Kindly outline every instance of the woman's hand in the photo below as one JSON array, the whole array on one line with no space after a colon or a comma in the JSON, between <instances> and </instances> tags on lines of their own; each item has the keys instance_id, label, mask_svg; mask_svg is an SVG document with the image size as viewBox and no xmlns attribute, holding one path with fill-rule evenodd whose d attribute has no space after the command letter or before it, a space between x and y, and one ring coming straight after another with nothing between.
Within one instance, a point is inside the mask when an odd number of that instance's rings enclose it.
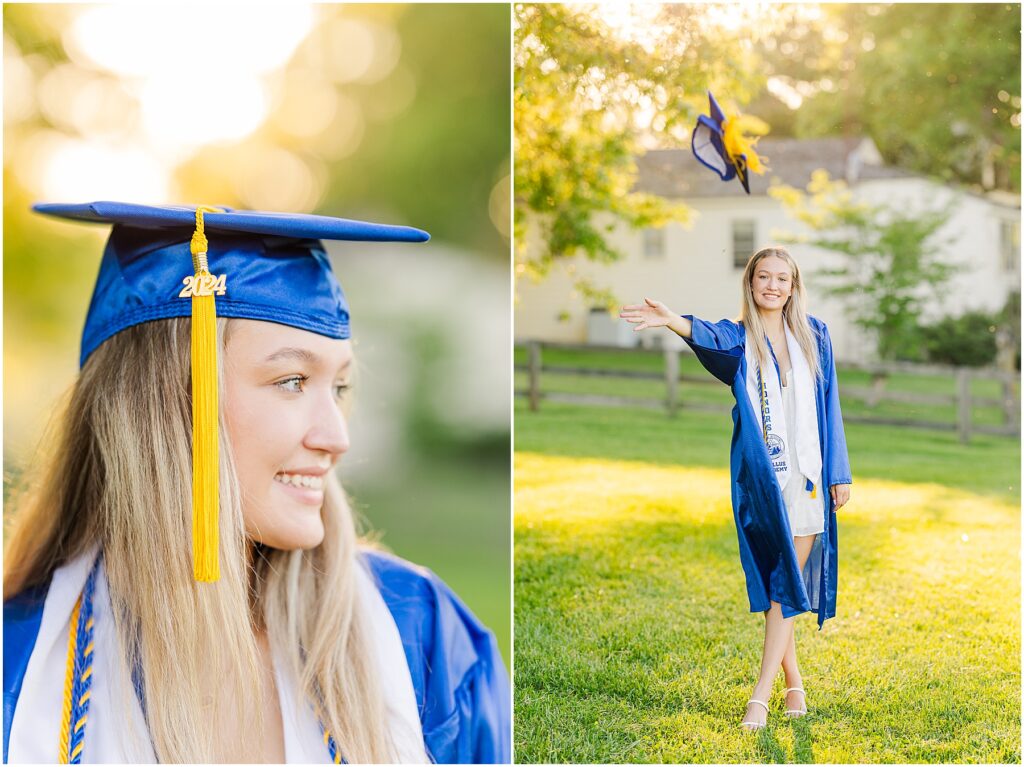
<instances>
[{"instance_id":1,"label":"woman's hand","mask_svg":"<svg viewBox=\"0 0 1024 767\"><path fill-rule=\"evenodd\" d=\"M636 326L633 328L634 332L649 328L666 326L679 317L660 302L645 297L645 304L623 306L619 317Z\"/></svg>"},{"instance_id":2,"label":"woman's hand","mask_svg":"<svg viewBox=\"0 0 1024 767\"><path fill-rule=\"evenodd\" d=\"M850 498L850 484L838 484L830 486L830 491L834 506L836 511L847 503Z\"/></svg>"}]
</instances>

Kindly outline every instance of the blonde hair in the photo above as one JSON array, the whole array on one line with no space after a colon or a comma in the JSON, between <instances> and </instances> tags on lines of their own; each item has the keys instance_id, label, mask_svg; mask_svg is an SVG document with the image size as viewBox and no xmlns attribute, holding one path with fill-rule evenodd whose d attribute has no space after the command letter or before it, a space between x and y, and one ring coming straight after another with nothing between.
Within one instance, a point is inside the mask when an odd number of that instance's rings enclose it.
<instances>
[{"instance_id":1,"label":"blonde hair","mask_svg":"<svg viewBox=\"0 0 1024 767\"><path fill-rule=\"evenodd\" d=\"M385 708L376 677L372 641L355 591L358 536L351 509L338 480L328 474L323 509L324 542L310 551L283 551L255 545L245 537L240 498L226 427L221 418L220 580L213 584L194 582L191 559L191 463L190 324L186 318L150 322L127 329L104 342L85 363L51 435L52 450L37 463L36 478L22 489L4 557L4 599L47 581L59 566L97 547L101 548L122 659L122 680L130 668L142 669L148 729L159 762L224 762L259 741L262 665L254 632L263 622L273 646L284 648L292 672L349 762L388 762L397 758L385 724ZM218 321L222 349L230 321ZM121 684L126 704L135 693L129 684ZM259 754L241 761L259 761Z\"/></svg>"},{"instance_id":2,"label":"blonde hair","mask_svg":"<svg viewBox=\"0 0 1024 767\"><path fill-rule=\"evenodd\" d=\"M782 310L783 317L799 344L810 369L813 378L821 377L822 373L820 365L817 334L810 325L806 308L806 291L798 265L785 248L772 245L755 252L747 262L742 278L742 301L739 321L745 326L747 342L752 345L758 363L762 368L767 367L770 356L766 339L766 328L754 298L752 284L757 264L765 258L775 256L787 263L792 275L792 292Z\"/></svg>"}]
</instances>

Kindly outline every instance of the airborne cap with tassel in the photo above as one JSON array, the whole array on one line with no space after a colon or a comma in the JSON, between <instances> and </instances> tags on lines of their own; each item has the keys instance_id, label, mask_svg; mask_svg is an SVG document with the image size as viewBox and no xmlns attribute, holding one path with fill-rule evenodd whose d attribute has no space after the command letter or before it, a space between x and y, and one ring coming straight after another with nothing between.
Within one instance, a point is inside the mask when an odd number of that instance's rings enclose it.
<instances>
[{"instance_id":1,"label":"airborne cap with tassel","mask_svg":"<svg viewBox=\"0 0 1024 767\"><path fill-rule=\"evenodd\" d=\"M154 320L175 317L192 317L193 519L193 558L195 580L209 582L219 580L218 502L219 494L218 453L217 316L272 321L338 339L350 338L348 305L320 240L425 242L430 235L418 229L322 216L239 210L221 207L148 206L116 202L97 202L78 204L37 204L32 208L39 213L79 221L112 225L83 332L80 365L108 338L132 326Z\"/></svg>"}]
</instances>

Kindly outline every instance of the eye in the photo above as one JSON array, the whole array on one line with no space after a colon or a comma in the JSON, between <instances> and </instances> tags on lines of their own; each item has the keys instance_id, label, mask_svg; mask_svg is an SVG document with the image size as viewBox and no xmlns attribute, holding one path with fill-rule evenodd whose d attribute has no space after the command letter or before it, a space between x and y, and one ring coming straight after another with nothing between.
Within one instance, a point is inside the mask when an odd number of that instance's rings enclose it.
<instances>
[{"instance_id":1,"label":"eye","mask_svg":"<svg viewBox=\"0 0 1024 767\"><path fill-rule=\"evenodd\" d=\"M334 385L334 393L335 399L340 400L344 399L344 398L351 389L351 385L347 383L339 383Z\"/></svg>"},{"instance_id":2,"label":"eye","mask_svg":"<svg viewBox=\"0 0 1024 767\"><path fill-rule=\"evenodd\" d=\"M301 393L304 389L304 385L308 378L307 376L293 376L276 383L275 385L285 391L292 393Z\"/></svg>"}]
</instances>

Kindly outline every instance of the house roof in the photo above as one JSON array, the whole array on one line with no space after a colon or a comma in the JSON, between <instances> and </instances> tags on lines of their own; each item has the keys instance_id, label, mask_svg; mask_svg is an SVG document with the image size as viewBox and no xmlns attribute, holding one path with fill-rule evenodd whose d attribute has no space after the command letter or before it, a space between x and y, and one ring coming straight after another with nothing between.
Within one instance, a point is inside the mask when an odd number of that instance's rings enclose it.
<instances>
[{"instance_id":1,"label":"house roof","mask_svg":"<svg viewBox=\"0 0 1024 767\"><path fill-rule=\"evenodd\" d=\"M751 196L765 196L768 186L778 182L801 188L806 187L814 170L824 168L832 178L841 178L847 181L919 177L912 173L884 165L872 141L863 137L810 139L764 138L757 143L758 154L767 161L768 169L763 176L751 174ZM638 176L636 190L671 198L717 197L745 197L746 193L738 181L724 182L695 159L691 149L652 150L637 158Z\"/></svg>"}]
</instances>

